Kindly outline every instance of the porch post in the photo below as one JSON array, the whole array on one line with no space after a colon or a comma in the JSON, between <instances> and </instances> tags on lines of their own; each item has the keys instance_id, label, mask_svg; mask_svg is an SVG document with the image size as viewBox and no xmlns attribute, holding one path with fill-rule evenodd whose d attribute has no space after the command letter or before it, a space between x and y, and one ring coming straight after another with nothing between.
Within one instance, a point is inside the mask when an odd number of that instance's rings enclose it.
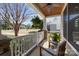
<instances>
[{"instance_id":1,"label":"porch post","mask_svg":"<svg viewBox=\"0 0 79 59\"><path fill-rule=\"evenodd\" d=\"M46 22L46 18L44 18L43 21L43 27L44 35L44 39L47 39L47 29Z\"/></svg>"},{"instance_id":2,"label":"porch post","mask_svg":"<svg viewBox=\"0 0 79 59\"><path fill-rule=\"evenodd\" d=\"M63 13L65 9L68 4L66 2L63 9L62 8L61 17L61 38L63 39L64 36L62 35L64 35L63 30Z\"/></svg>"},{"instance_id":3,"label":"porch post","mask_svg":"<svg viewBox=\"0 0 79 59\"><path fill-rule=\"evenodd\" d=\"M60 32L61 34L61 38L63 38L63 14L61 14L61 22L60 26L61 26Z\"/></svg>"}]
</instances>

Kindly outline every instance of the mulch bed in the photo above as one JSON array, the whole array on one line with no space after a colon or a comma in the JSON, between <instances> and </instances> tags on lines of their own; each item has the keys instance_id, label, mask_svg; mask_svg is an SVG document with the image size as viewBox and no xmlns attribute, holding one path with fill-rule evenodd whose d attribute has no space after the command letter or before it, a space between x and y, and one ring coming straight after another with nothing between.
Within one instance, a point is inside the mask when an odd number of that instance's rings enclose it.
<instances>
[{"instance_id":1,"label":"mulch bed","mask_svg":"<svg viewBox=\"0 0 79 59\"><path fill-rule=\"evenodd\" d=\"M0 53L1 51L0 55L10 50L9 44L10 46L10 40L2 39L4 40L0 40Z\"/></svg>"}]
</instances>

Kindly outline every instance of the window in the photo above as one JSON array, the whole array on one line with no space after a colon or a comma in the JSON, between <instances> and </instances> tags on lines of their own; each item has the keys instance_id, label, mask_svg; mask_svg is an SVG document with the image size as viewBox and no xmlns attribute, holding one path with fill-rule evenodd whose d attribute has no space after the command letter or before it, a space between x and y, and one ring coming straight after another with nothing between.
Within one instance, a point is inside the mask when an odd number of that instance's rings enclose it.
<instances>
[{"instance_id":1,"label":"window","mask_svg":"<svg viewBox=\"0 0 79 59\"><path fill-rule=\"evenodd\" d=\"M76 19L75 22L75 28L78 28L79 26L79 19Z\"/></svg>"}]
</instances>

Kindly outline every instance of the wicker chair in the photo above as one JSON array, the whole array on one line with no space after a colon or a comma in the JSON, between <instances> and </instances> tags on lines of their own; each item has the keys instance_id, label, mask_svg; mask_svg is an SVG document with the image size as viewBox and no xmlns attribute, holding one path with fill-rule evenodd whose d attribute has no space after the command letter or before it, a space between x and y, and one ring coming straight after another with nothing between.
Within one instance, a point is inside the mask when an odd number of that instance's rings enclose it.
<instances>
[{"instance_id":1,"label":"wicker chair","mask_svg":"<svg viewBox=\"0 0 79 59\"><path fill-rule=\"evenodd\" d=\"M58 50L57 55L60 56L64 56L65 55L65 51L66 47L65 49L66 45L66 41L65 40L61 42L58 46Z\"/></svg>"}]
</instances>

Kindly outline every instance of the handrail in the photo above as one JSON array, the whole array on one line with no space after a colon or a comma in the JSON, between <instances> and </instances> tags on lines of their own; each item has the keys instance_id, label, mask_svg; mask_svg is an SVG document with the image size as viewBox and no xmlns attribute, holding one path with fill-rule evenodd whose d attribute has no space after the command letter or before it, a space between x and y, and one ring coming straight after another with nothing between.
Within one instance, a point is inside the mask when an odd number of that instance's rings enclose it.
<instances>
[{"instance_id":1,"label":"handrail","mask_svg":"<svg viewBox=\"0 0 79 59\"><path fill-rule=\"evenodd\" d=\"M53 56L55 56L55 55L43 47L42 46L38 46L40 47L40 56L42 56L42 50L41 52L42 48L44 50Z\"/></svg>"},{"instance_id":2,"label":"handrail","mask_svg":"<svg viewBox=\"0 0 79 59\"><path fill-rule=\"evenodd\" d=\"M36 44L28 51L27 52L27 53L23 55L24 57L24 55L28 56L38 47L40 47L38 45L39 45L44 41L44 39L43 39L39 42L37 46L37 44Z\"/></svg>"},{"instance_id":3,"label":"handrail","mask_svg":"<svg viewBox=\"0 0 79 59\"><path fill-rule=\"evenodd\" d=\"M31 47L28 51L21 55L24 56L28 56L34 51L37 46L36 43L35 45Z\"/></svg>"}]
</instances>

